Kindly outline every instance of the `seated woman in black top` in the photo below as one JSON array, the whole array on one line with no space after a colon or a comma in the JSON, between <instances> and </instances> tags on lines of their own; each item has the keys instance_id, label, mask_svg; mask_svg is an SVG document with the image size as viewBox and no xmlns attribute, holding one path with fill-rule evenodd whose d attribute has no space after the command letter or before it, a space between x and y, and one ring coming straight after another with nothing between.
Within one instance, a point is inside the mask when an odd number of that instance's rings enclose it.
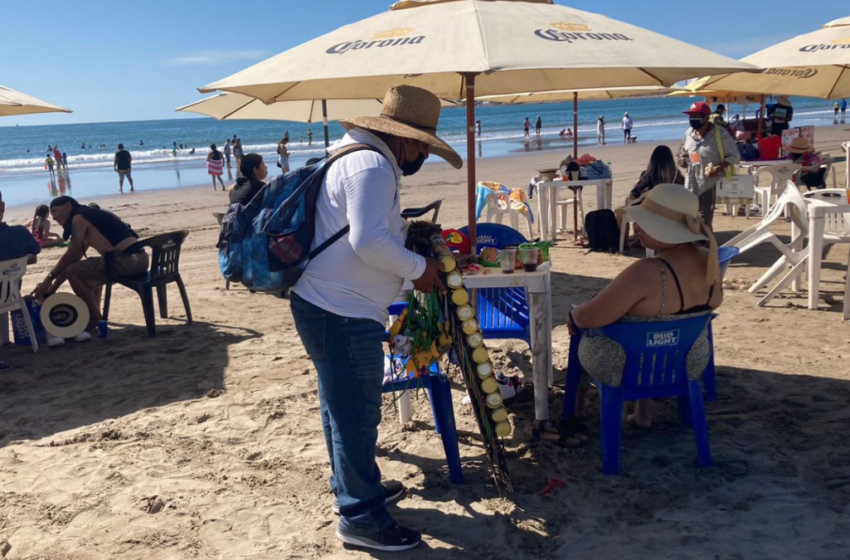
<instances>
[{"instance_id":1,"label":"seated woman in black top","mask_svg":"<svg viewBox=\"0 0 850 560\"><path fill-rule=\"evenodd\" d=\"M268 170L261 155L254 153L250 153L241 158L240 169L242 176L228 190L230 203L233 204L237 203L246 204L256 195L265 184L264 181L268 174Z\"/></svg>"},{"instance_id":2,"label":"seated woman in black top","mask_svg":"<svg viewBox=\"0 0 850 560\"><path fill-rule=\"evenodd\" d=\"M668 184L672 183L677 184L684 185L684 178L678 169L672 152L668 146L664 145L659 145L654 150L651 155L647 169L642 172L638 181L630 192L629 197L629 204L639 198L646 192L660 184Z\"/></svg>"}]
</instances>

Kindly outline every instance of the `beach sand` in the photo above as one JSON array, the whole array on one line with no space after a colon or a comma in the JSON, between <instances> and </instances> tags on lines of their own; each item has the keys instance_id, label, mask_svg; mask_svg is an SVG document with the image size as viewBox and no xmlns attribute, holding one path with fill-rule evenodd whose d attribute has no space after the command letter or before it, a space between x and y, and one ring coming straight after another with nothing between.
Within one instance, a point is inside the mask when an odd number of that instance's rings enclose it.
<instances>
[{"instance_id":1,"label":"beach sand","mask_svg":"<svg viewBox=\"0 0 850 560\"><path fill-rule=\"evenodd\" d=\"M146 236L177 229L189 230L180 265L191 299L194 324L188 327L176 289L169 292L170 319L158 319L158 337L146 339L139 298L121 287L114 289L109 338L31 353L24 347L2 347L0 357L15 368L0 378L0 558L29 560L368 558L367 552L344 549L334 536L328 464L320 423L315 373L296 334L287 301L223 285L214 250L218 229L211 213L225 209L225 195L206 186L97 199ZM621 477L602 476L597 395L590 396L588 444L571 451L531 439L534 416L528 347L520 341L492 341L496 364L505 372L526 375L525 392L508 404L515 435L506 443L515 492L501 495L493 485L475 423L457 382L453 394L466 484L451 486L427 401L420 395L414 402L414 423L402 427L388 397L379 436L378 461L385 477L404 481L409 496L390 510L400 522L424 531L425 543L404 558L465 558L527 560L545 558L682 559L846 558L850 537L847 505L850 500L850 371L850 325L840 321L848 246L831 247L824 260L820 310L806 311L805 295L787 294L761 309L746 289L778 256L764 245L735 260L727 274L725 300L714 328L719 399L707 408L714 467L698 469L693 431L678 422L674 400L655 403L655 426L647 432L623 428ZM563 242L552 250L555 386L549 390L552 417L560 416L569 337L563 321L570 304L584 302L639 255L588 254ZM446 228L465 225L465 173L436 162L404 182L403 208L445 198L440 220ZM524 187L535 169L557 165L561 154L546 152L479 161L478 178ZM614 164L616 202L632 188L655 143L586 150ZM850 128L818 129L817 148L837 154ZM30 291L62 254L54 248L45 251L24 281ZM717 215L716 227L721 243L757 221ZM9 210L6 221L19 224L30 217L31 208ZM537 495L551 477L567 483L544 498ZM586 196L588 211L596 197Z\"/></svg>"}]
</instances>

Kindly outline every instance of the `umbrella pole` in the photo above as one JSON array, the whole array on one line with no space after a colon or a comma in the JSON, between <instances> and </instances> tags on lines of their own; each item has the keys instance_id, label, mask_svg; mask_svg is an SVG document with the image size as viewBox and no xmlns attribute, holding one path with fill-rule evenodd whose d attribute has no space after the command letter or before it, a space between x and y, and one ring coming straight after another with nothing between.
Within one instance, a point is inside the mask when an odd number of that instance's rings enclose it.
<instances>
[{"instance_id":1,"label":"umbrella pole","mask_svg":"<svg viewBox=\"0 0 850 560\"><path fill-rule=\"evenodd\" d=\"M573 123L574 141L573 152L574 158L578 159L578 97L578 93L574 91L573 96Z\"/></svg>"},{"instance_id":2,"label":"umbrella pole","mask_svg":"<svg viewBox=\"0 0 850 560\"><path fill-rule=\"evenodd\" d=\"M477 254L476 201L475 133L475 73L464 73L465 84L467 127L467 184L468 224L469 237L472 247L472 254Z\"/></svg>"},{"instance_id":3,"label":"umbrella pole","mask_svg":"<svg viewBox=\"0 0 850 560\"><path fill-rule=\"evenodd\" d=\"M764 121L764 114L765 110L764 105L764 95L762 94L759 99L760 104L759 113L758 127L757 132L757 139L762 137Z\"/></svg>"},{"instance_id":4,"label":"umbrella pole","mask_svg":"<svg viewBox=\"0 0 850 560\"><path fill-rule=\"evenodd\" d=\"M322 107L322 111L324 132L324 136L325 148L329 147L329 130L327 114L327 103L325 99L321 100Z\"/></svg>"}]
</instances>

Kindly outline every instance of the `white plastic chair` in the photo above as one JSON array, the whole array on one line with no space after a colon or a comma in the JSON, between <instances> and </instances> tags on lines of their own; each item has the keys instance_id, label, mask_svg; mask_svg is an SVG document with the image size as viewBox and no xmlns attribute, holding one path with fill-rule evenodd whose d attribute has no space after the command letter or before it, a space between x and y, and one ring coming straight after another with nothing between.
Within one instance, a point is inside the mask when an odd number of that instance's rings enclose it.
<instances>
[{"instance_id":1,"label":"white plastic chair","mask_svg":"<svg viewBox=\"0 0 850 560\"><path fill-rule=\"evenodd\" d=\"M21 311L31 342L33 353L37 352L39 348L34 329L30 316L20 292L20 281L26 272L28 256L22 258L0 262L0 318L0 345L8 343L8 313L17 310Z\"/></svg>"},{"instance_id":2,"label":"white plastic chair","mask_svg":"<svg viewBox=\"0 0 850 560\"><path fill-rule=\"evenodd\" d=\"M841 214L831 213L825 216L823 240L821 244L823 248L836 243L850 243L850 213ZM759 306L763 306L777 295L795 280L806 273L809 251L804 251L799 261L793 265L791 269L759 302ZM846 195L845 189L821 189L805 193L802 197L829 200L833 200L837 197L843 201ZM809 242L810 246L812 242L810 238Z\"/></svg>"},{"instance_id":3,"label":"white plastic chair","mask_svg":"<svg viewBox=\"0 0 850 560\"><path fill-rule=\"evenodd\" d=\"M766 173L770 175L770 184L766 186L758 186L758 179L756 182L755 191L762 209L762 215L765 216L770 213L771 204L774 198L778 198L785 190L788 181L793 179L795 173L799 172L802 167L799 163L786 163L767 166L758 169L756 176Z\"/></svg>"},{"instance_id":4,"label":"white plastic chair","mask_svg":"<svg viewBox=\"0 0 850 560\"><path fill-rule=\"evenodd\" d=\"M808 224L805 203L802 196L793 181L788 180L784 191L770 210L759 223L741 233L723 245L725 247L738 247L741 254L750 249L763 243L770 243L779 250L782 255L760 279L749 289L749 293L755 293L776 277L788 266L796 266L804 260L804 253L794 251L795 247L802 247L802 243L808 233ZM770 230L771 225L786 212L799 230L799 234L786 245Z\"/></svg>"},{"instance_id":5,"label":"white plastic chair","mask_svg":"<svg viewBox=\"0 0 850 560\"><path fill-rule=\"evenodd\" d=\"M508 215L513 229L519 231L519 221L520 211L512 207L508 192L494 192L487 195L486 199L487 207L486 222L497 223L501 224L503 219L504 215ZM533 238L532 226L531 222L527 216L525 216L529 233L529 238Z\"/></svg>"},{"instance_id":6,"label":"white plastic chair","mask_svg":"<svg viewBox=\"0 0 850 560\"><path fill-rule=\"evenodd\" d=\"M574 225L576 232L583 230L584 218L582 195L582 189L580 188L575 191L568 191L574 195L566 198L560 198L565 189L559 188L555 190L558 194L555 202L560 219L560 231L567 232L568 216L568 208L573 205L577 205L578 223Z\"/></svg>"},{"instance_id":7,"label":"white plastic chair","mask_svg":"<svg viewBox=\"0 0 850 560\"><path fill-rule=\"evenodd\" d=\"M845 180L844 184L845 188L850 188L850 142L845 142L840 145L844 151L845 155Z\"/></svg>"}]
</instances>

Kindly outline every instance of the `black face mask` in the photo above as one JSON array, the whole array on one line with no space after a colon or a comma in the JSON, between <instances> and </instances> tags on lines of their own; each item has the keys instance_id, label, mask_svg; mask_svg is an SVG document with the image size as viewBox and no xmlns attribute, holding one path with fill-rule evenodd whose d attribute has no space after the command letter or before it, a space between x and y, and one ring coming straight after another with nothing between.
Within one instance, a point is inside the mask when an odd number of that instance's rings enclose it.
<instances>
[{"instance_id":1,"label":"black face mask","mask_svg":"<svg viewBox=\"0 0 850 560\"><path fill-rule=\"evenodd\" d=\"M403 176L409 176L414 174L419 171L423 164L426 158L426 154L419 153L417 159L413 161L405 161L400 164Z\"/></svg>"},{"instance_id":2,"label":"black face mask","mask_svg":"<svg viewBox=\"0 0 850 560\"><path fill-rule=\"evenodd\" d=\"M703 119L701 118L689 118L689 123L692 129L697 130L701 129L704 123Z\"/></svg>"}]
</instances>

